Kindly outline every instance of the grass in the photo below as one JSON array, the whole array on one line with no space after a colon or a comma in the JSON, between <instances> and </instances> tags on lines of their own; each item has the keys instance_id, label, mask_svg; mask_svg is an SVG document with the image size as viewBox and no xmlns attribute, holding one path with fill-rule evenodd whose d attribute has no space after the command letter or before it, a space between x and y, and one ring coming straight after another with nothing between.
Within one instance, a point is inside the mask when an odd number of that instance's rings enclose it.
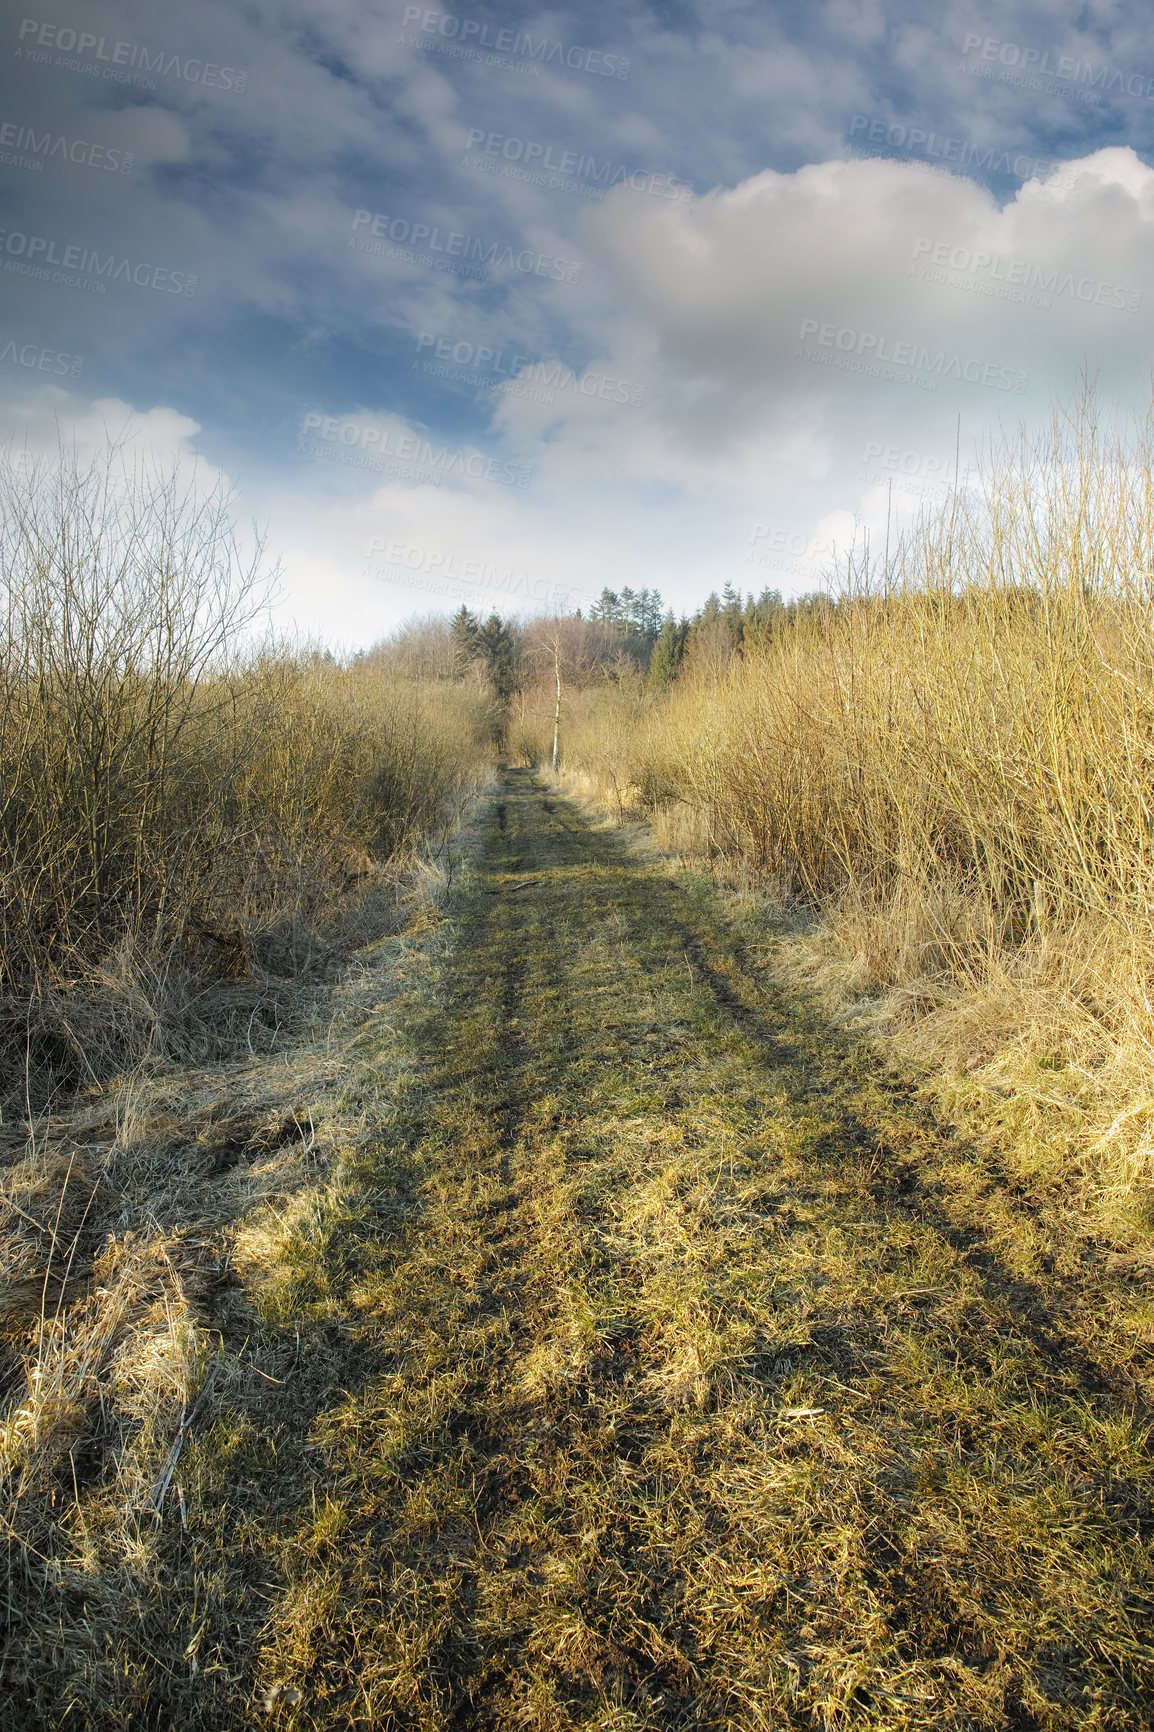
<instances>
[{"instance_id":1,"label":"grass","mask_svg":"<svg viewBox=\"0 0 1154 1732\"><path fill-rule=\"evenodd\" d=\"M445 823L485 770L493 712L481 693L442 682L414 681L313 649L263 640L256 629L275 574L262 573L260 549L246 556L224 491L149 468L114 443L88 464L65 449L56 463L22 466L0 451L0 872L0 1112L10 1121L137 1064L177 1057L191 1064L227 1054L240 1024L246 1043L279 982L324 968L374 874Z\"/></svg>"},{"instance_id":2,"label":"grass","mask_svg":"<svg viewBox=\"0 0 1154 1732\"><path fill-rule=\"evenodd\" d=\"M477 822L472 861L442 918L364 962L330 1050L292 1096L324 1159L298 1134L294 1186L268 1185L222 1238L217 1281L190 1297L186 1359L175 1369L166 1435L103 1455L59 1454L27 1532L19 1498L7 1517L11 1616L3 1679L8 1724L227 1729L259 1714L284 1727L545 1728L1133 1728L1152 1725L1151 1325L1127 1262L1089 1226L1072 1241L1049 1206L926 1110L912 1086L771 975L780 940L762 912L589 815L525 771L510 771ZM182 1441L164 1498L147 1500L178 1436ZM248 1140L242 1153L255 1175L268 1158Z\"/></svg>"},{"instance_id":3,"label":"grass","mask_svg":"<svg viewBox=\"0 0 1154 1732\"><path fill-rule=\"evenodd\" d=\"M695 675L693 655L670 695L621 688L572 708L565 761L619 817L643 811L671 847L771 883L821 917L807 944L793 947L798 979L824 978L837 1013L898 1041L904 1058L976 1103L981 1096L1030 1164L1047 1146L1062 1153L1065 1186L1121 1235L1154 1218L1154 1103L1148 1082L1154 1049L1150 787L1154 761L1154 420L1125 427L1088 393L1057 412L1047 433L1005 438L983 455L975 487L899 536L883 565L859 545L837 575L837 603L798 612L733 653L724 671Z\"/></svg>"}]
</instances>

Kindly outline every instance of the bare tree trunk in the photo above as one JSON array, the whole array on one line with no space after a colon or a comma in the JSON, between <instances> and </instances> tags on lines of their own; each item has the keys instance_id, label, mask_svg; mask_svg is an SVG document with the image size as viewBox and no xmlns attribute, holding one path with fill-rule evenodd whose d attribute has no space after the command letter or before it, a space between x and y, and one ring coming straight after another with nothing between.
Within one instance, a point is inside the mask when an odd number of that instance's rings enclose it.
<instances>
[{"instance_id":1,"label":"bare tree trunk","mask_svg":"<svg viewBox=\"0 0 1154 1732\"><path fill-rule=\"evenodd\" d=\"M559 644L559 640L556 635L553 640L554 667L556 683L556 697L555 720L552 760L553 773L557 775L559 768L559 753L560 745L559 738L561 711L561 684Z\"/></svg>"}]
</instances>

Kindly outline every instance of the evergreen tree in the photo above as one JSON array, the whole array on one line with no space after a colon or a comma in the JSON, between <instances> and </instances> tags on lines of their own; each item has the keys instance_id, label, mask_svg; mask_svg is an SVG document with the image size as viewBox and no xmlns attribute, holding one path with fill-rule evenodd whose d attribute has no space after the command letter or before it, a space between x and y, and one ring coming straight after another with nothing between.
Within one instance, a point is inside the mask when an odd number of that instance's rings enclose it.
<instances>
[{"instance_id":1,"label":"evergreen tree","mask_svg":"<svg viewBox=\"0 0 1154 1732\"><path fill-rule=\"evenodd\" d=\"M476 633L477 652L484 663L494 694L501 705L507 705L519 685L519 655L518 646L511 631L494 611Z\"/></svg>"},{"instance_id":2,"label":"evergreen tree","mask_svg":"<svg viewBox=\"0 0 1154 1732\"><path fill-rule=\"evenodd\" d=\"M740 650L743 640L743 605L741 596L728 579L724 585L721 599L720 618L728 635L731 648Z\"/></svg>"},{"instance_id":3,"label":"evergreen tree","mask_svg":"<svg viewBox=\"0 0 1154 1732\"><path fill-rule=\"evenodd\" d=\"M619 594L606 587L590 610L591 619L627 634L644 636L655 640L661 629L663 604L659 592L646 588L636 591L626 585Z\"/></svg>"},{"instance_id":4,"label":"evergreen tree","mask_svg":"<svg viewBox=\"0 0 1154 1732\"><path fill-rule=\"evenodd\" d=\"M662 628L663 603L659 592L644 587L638 594L636 600L635 616L638 630L647 636L656 639Z\"/></svg>"},{"instance_id":5,"label":"evergreen tree","mask_svg":"<svg viewBox=\"0 0 1154 1732\"><path fill-rule=\"evenodd\" d=\"M748 646L768 643L787 617L785 604L779 591L765 588L756 599L751 594L747 598L743 614L743 645Z\"/></svg>"},{"instance_id":6,"label":"evergreen tree","mask_svg":"<svg viewBox=\"0 0 1154 1732\"><path fill-rule=\"evenodd\" d=\"M450 630L450 655L451 677L458 681L463 679L471 663L476 659L478 652L478 620L463 603L460 610L453 618Z\"/></svg>"},{"instance_id":7,"label":"evergreen tree","mask_svg":"<svg viewBox=\"0 0 1154 1732\"><path fill-rule=\"evenodd\" d=\"M650 684L656 688L663 688L671 684L676 678L684 658L691 628L687 618L676 621L671 610L664 619L652 653L648 676Z\"/></svg>"},{"instance_id":8,"label":"evergreen tree","mask_svg":"<svg viewBox=\"0 0 1154 1732\"><path fill-rule=\"evenodd\" d=\"M606 587L602 590L599 600L590 607L590 619L609 626L620 626L622 609L621 598L617 593Z\"/></svg>"}]
</instances>

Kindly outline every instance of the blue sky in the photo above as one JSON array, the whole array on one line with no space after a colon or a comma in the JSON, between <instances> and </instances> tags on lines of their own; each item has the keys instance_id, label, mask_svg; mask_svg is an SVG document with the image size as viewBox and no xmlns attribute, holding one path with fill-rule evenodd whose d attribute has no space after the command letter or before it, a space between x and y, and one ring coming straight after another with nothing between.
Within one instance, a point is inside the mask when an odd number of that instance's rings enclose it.
<instances>
[{"instance_id":1,"label":"blue sky","mask_svg":"<svg viewBox=\"0 0 1154 1732\"><path fill-rule=\"evenodd\" d=\"M1110 399L1143 404L1149 396L1154 273L1154 39L1139 4L940 6L866 3L427 7L381 4L61 4L40 0L0 28L0 434L33 451L126 431L137 449L228 477L242 518L262 521L285 573L279 623L347 645L368 643L413 611L577 605L606 584L656 587L677 608L693 608L711 588L810 590L854 535L938 503L955 467L994 432L1043 422L1087 366Z\"/></svg>"}]
</instances>

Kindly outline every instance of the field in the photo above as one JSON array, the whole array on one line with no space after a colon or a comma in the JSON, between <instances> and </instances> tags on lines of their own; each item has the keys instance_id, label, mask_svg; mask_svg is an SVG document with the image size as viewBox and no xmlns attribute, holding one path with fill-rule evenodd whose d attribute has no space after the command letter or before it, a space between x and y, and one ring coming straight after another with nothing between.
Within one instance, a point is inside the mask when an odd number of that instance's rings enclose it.
<instances>
[{"instance_id":1,"label":"field","mask_svg":"<svg viewBox=\"0 0 1154 1732\"><path fill-rule=\"evenodd\" d=\"M236 1124L243 1076L204 1114L203 1161L234 1148L219 1188L263 1182L273 1194L247 1214L200 1309L213 1344L170 1408L184 1415L156 1483L132 1482L133 1446L74 1460L6 1592L21 1611L5 1678L10 1714L50 1724L233 1726L266 1700L273 1722L304 1726L1137 1726L1151 1723L1149 1350L1136 1347L1129 1266L1057 1231L992 1161L928 1117L907 1087L768 980L759 962L775 936L755 910L590 818L525 772L508 772L487 805L450 913L368 968L355 1017L296 1076L289 1157L329 1169L283 1196L259 1130ZM6 1517L14 1540L36 1504L28 1493Z\"/></svg>"},{"instance_id":2,"label":"field","mask_svg":"<svg viewBox=\"0 0 1154 1732\"><path fill-rule=\"evenodd\" d=\"M170 559L101 588L110 563L14 565L0 745L8 922L0 949L2 1194L0 1727L89 1728L749 1729L1102 1732L1154 1726L1152 1453L1150 775L1154 721L1149 461L1107 462L1083 425L902 546L883 573L859 566L836 602L720 604L671 627L645 592L591 621L419 620L362 658L237 636L236 584L201 587L182 614ZM79 476L35 520L75 526ZM123 655L126 592L149 630ZM230 570L218 514L207 571Z\"/></svg>"}]
</instances>

